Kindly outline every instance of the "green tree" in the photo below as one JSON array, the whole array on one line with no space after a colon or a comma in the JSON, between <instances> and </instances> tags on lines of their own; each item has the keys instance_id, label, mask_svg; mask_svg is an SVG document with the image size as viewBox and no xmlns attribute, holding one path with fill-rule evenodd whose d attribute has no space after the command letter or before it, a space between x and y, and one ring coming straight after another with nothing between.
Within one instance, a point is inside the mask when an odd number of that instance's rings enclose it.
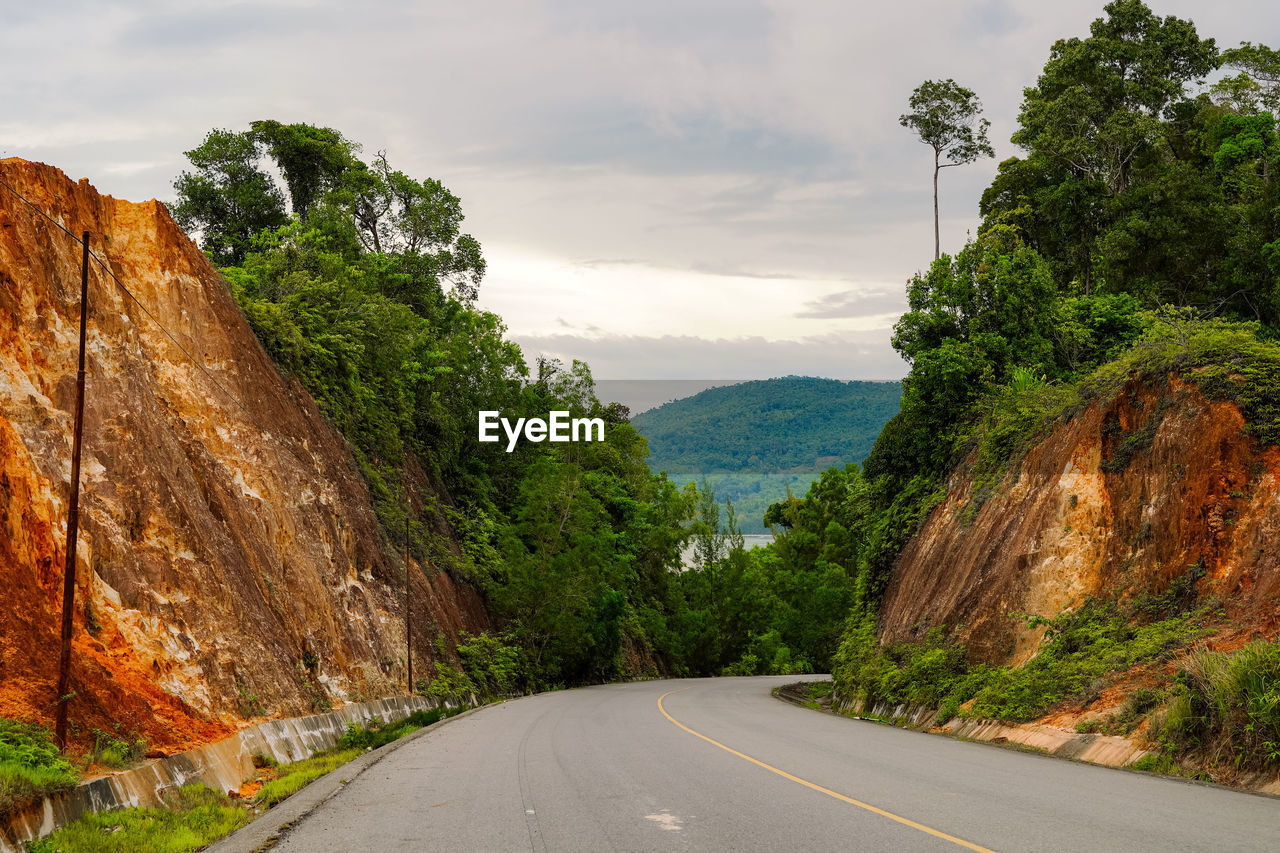
<instances>
[{"instance_id":1,"label":"green tree","mask_svg":"<svg viewBox=\"0 0 1280 853\"><path fill-rule=\"evenodd\" d=\"M264 146L281 171L288 189L293 212L305 220L324 192L337 186L344 174L355 165L354 155L359 147L344 138L338 131L303 123L283 124L274 120L252 121L250 135Z\"/></svg>"},{"instance_id":2,"label":"green tree","mask_svg":"<svg viewBox=\"0 0 1280 853\"><path fill-rule=\"evenodd\" d=\"M1264 109L1274 115L1280 113L1280 52L1265 45L1242 42L1238 47L1224 50L1221 56L1222 64L1240 71L1238 75L1215 84L1215 92L1224 93L1233 92L1243 94L1242 112L1258 112Z\"/></svg>"},{"instance_id":3,"label":"green tree","mask_svg":"<svg viewBox=\"0 0 1280 853\"><path fill-rule=\"evenodd\" d=\"M216 129L209 132L201 145L184 153L196 170L181 173L173 185L179 199L172 207L173 218L186 230L201 232L203 247L220 264L237 264L243 261L257 233L283 226L287 221L282 195L270 177L259 165L262 155L261 147L251 134Z\"/></svg>"},{"instance_id":4,"label":"green tree","mask_svg":"<svg viewBox=\"0 0 1280 853\"><path fill-rule=\"evenodd\" d=\"M914 90L909 101L910 112L900 116L900 125L916 132L922 142L930 146L934 152L933 195L935 234L935 260L940 256L938 180L941 168L969 164L981 156L994 157L994 151L986 136L990 122L981 117L981 102L973 91L957 84L951 79L938 81L928 79Z\"/></svg>"},{"instance_id":5,"label":"green tree","mask_svg":"<svg viewBox=\"0 0 1280 853\"><path fill-rule=\"evenodd\" d=\"M1056 41L1036 85L1025 89L1018 127L1011 140L1028 153L1025 158L1011 158L1000 165L997 178L983 196L981 210L990 222L1020 210L1018 222L1030 244L1052 262L1060 287L1077 285L1090 294L1098 274L1098 241L1116 220L1130 216L1124 206L1141 207L1143 200L1126 196L1135 185L1151 199L1160 197L1145 181L1167 163L1176 143L1169 122L1179 114L1188 84L1212 71L1219 61L1213 39L1200 40L1192 23L1173 17L1160 18L1139 0L1115 0L1105 7L1106 16L1091 23L1090 36ZM1119 237L1105 248L1123 263L1137 243L1151 244L1168 236L1158 224L1150 230L1131 220L1127 237Z\"/></svg>"}]
</instances>

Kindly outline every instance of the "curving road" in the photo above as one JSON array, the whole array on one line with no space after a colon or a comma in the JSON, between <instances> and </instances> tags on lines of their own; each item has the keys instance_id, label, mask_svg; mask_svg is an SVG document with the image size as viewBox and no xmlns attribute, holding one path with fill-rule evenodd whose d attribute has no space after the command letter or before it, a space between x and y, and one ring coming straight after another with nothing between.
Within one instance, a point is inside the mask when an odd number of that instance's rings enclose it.
<instances>
[{"instance_id":1,"label":"curving road","mask_svg":"<svg viewBox=\"0 0 1280 853\"><path fill-rule=\"evenodd\" d=\"M734 851L958 851L1274 851L1280 848L1280 800L1060 760L816 713L774 699L769 689L795 679L783 677L644 682L551 693L499 704L449 723L390 753L290 830L272 850L289 851Z\"/></svg>"}]
</instances>

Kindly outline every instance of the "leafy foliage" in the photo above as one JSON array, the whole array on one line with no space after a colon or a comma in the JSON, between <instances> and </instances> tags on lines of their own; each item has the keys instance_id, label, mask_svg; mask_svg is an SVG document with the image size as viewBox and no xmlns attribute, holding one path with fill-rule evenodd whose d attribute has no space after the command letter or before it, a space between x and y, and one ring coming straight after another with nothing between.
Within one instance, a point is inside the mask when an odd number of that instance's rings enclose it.
<instances>
[{"instance_id":1,"label":"leafy foliage","mask_svg":"<svg viewBox=\"0 0 1280 853\"><path fill-rule=\"evenodd\" d=\"M486 632L473 636L463 632L455 650L460 661L459 668L439 659L434 662L435 673L431 679L420 681L416 687L419 692L457 706L464 706L476 701L488 701L518 694L529 687L528 666L524 649L515 643L510 635L492 636ZM444 645L442 636L437 646Z\"/></svg>"},{"instance_id":2,"label":"leafy foliage","mask_svg":"<svg viewBox=\"0 0 1280 853\"><path fill-rule=\"evenodd\" d=\"M1164 302L1207 307L1272 323L1277 321L1276 278L1267 261L1267 247L1277 240L1274 120L1263 110L1263 83L1275 61L1270 49L1246 45L1220 56L1212 39L1200 39L1192 23L1172 17L1160 18L1138 0L1118 0L1105 6L1106 16L1093 23L1089 37L1057 41L1038 83L1025 91L1019 129L1012 138L1027 154L1007 160L981 202L986 221L1015 224L1029 245L1047 260L1062 293L1130 293L1151 307ZM1188 84L1205 76L1224 60L1246 70L1242 78L1192 98L1187 95Z\"/></svg>"},{"instance_id":3,"label":"leafy foliage","mask_svg":"<svg viewBox=\"0 0 1280 853\"><path fill-rule=\"evenodd\" d=\"M972 162L980 156L993 157L994 153L986 135L990 122L981 117L981 103L973 91L957 84L952 79L925 81L914 90L909 100L910 112L900 116L899 124L916 132L921 141L933 148L938 158L946 161L945 165L960 165Z\"/></svg>"},{"instance_id":4,"label":"leafy foliage","mask_svg":"<svg viewBox=\"0 0 1280 853\"><path fill-rule=\"evenodd\" d=\"M485 266L478 242L462 232L461 202L436 179L416 180L392 168L383 153L367 164L357 158L358 147L331 128L263 121L240 133L217 131L189 155L198 171L177 181L184 224L199 226L214 259L235 262L222 270L253 329L280 367L298 378L346 437L368 484L387 542L477 583L506 629L502 637L466 637L456 649L436 648L439 670L428 692L453 698L498 695L543 685L609 679L621 672L624 646L673 666L678 644L667 617L680 608L672 590L692 498L646 468L646 444L627 423L626 409L598 401L587 365L540 361L532 377L518 346L506 339L501 320L473 305ZM523 443L513 451L475 440L478 411L497 410L509 418L542 416L555 409L606 421L605 441L578 445ZM247 221L229 203L242 178L264 198L284 198L258 161L270 157L283 176L294 211L287 223ZM239 155L231 177L216 155L225 148ZM415 468L425 473L429 491L406 475ZM444 537L451 526L463 547L460 555ZM409 512L405 497L413 490L420 506ZM442 663L456 654L461 670ZM208 206L189 195L199 187Z\"/></svg>"},{"instance_id":5,"label":"leafy foliage","mask_svg":"<svg viewBox=\"0 0 1280 853\"><path fill-rule=\"evenodd\" d=\"M259 164L261 152L258 142L248 135L215 129L210 132L201 146L185 153L197 171L183 173L173 184L180 200L171 207L174 217L184 229L203 231L205 248L218 263L234 263L243 259L249 250L254 235L262 231L283 226L287 222L282 194Z\"/></svg>"},{"instance_id":6,"label":"leafy foliage","mask_svg":"<svg viewBox=\"0 0 1280 853\"><path fill-rule=\"evenodd\" d=\"M938 181L940 169L968 164L983 156L994 157L994 151L987 138L990 122L981 117L981 104L975 92L957 84L951 79L926 81L914 90L909 100L910 112L899 117L900 125L914 131L922 141L933 149L934 157L933 190L934 195L935 259L940 256Z\"/></svg>"},{"instance_id":7,"label":"leafy foliage","mask_svg":"<svg viewBox=\"0 0 1280 853\"><path fill-rule=\"evenodd\" d=\"M1157 729L1156 735L1172 749L1205 751L1214 763L1230 763L1238 767L1261 768L1280 766L1280 643L1256 641L1233 652L1196 651L1189 655L1176 677L1172 700Z\"/></svg>"},{"instance_id":8,"label":"leafy foliage","mask_svg":"<svg viewBox=\"0 0 1280 853\"><path fill-rule=\"evenodd\" d=\"M42 727L7 718L0 717L0 817L5 816L21 805L33 799L73 787L79 782L79 773L60 754L49 732Z\"/></svg>"}]
</instances>

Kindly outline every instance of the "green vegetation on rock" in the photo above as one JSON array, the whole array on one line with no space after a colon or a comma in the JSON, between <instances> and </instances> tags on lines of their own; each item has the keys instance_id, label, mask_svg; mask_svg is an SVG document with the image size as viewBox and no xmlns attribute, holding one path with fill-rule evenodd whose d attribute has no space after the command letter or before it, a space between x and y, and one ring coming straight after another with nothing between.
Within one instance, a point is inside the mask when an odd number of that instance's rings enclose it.
<instances>
[{"instance_id":1,"label":"green vegetation on rock","mask_svg":"<svg viewBox=\"0 0 1280 853\"><path fill-rule=\"evenodd\" d=\"M942 628L932 628L918 641L881 645L876 641L873 622L863 623L845 635L833 673L839 693L870 705L877 703L921 705L939 709L942 720L957 716L1024 722L1041 716L1066 698L1091 701L1106 683L1105 677L1140 663L1165 660L1205 633L1202 624L1206 613L1161 612L1153 617L1141 604L1124 609L1111 602L1092 599L1074 611L1065 611L1053 619L1031 618L1028 626L1046 628L1038 654L1019 667L970 664L962 647L948 640Z\"/></svg>"},{"instance_id":2,"label":"green vegetation on rock","mask_svg":"<svg viewBox=\"0 0 1280 853\"><path fill-rule=\"evenodd\" d=\"M1211 764L1224 764L1251 769L1280 767L1280 643L1257 641L1232 652L1195 651L1185 659L1170 690L1171 700L1166 711L1153 727L1153 736L1160 741L1166 753L1198 753Z\"/></svg>"}]
</instances>

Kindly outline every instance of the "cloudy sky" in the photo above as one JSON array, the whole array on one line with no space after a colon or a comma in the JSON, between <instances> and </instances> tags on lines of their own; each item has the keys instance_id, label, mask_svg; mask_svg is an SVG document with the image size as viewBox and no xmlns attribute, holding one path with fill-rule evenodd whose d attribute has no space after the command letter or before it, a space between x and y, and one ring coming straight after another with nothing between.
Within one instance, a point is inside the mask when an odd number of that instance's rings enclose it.
<instances>
[{"instance_id":1,"label":"cloudy sky","mask_svg":"<svg viewBox=\"0 0 1280 853\"><path fill-rule=\"evenodd\" d=\"M468 230L481 241L490 265L480 303L501 314L528 354L587 359L600 378L761 378L795 373L845 378L897 378L907 370L888 344L907 278L931 259L930 151L896 122L913 87L926 78L953 77L983 97L998 158L942 173L943 250L958 248L975 225L978 195L1005 156L1023 86L1033 82L1055 38L1085 34L1102 0L941 0L752 2L748 0L536 0L396 3L258 2L4 3L0 26L0 154L45 161L118 197L169 199L183 156L212 126L240 129L259 117L332 126L413 176L441 178L463 200ZM1248 39L1280 46L1280 13L1270 0L1148 0L1158 13L1188 17L1223 46Z\"/></svg>"}]
</instances>

